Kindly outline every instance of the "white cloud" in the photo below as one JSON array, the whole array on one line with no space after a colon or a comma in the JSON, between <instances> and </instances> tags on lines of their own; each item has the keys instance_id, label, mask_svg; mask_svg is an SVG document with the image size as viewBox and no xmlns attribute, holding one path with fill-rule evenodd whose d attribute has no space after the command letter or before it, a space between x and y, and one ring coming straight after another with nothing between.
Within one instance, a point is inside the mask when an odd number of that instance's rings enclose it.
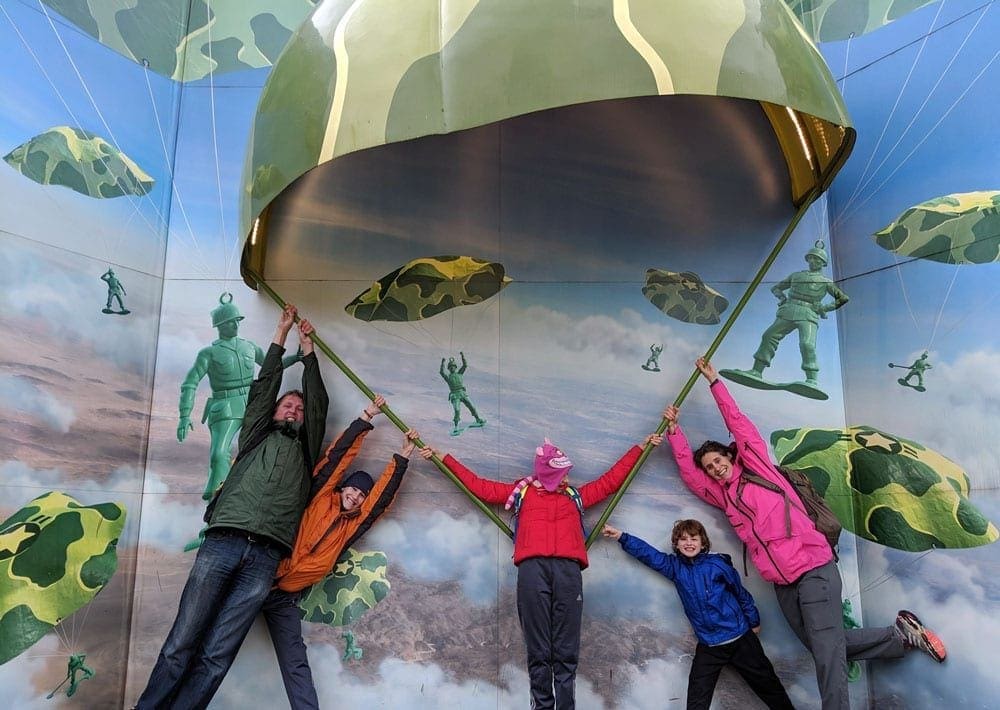
<instances>
[{"instance_id":1,"label":"white cloud","mask_svg":"<svg viewBox=\"0 0 1000 710\"><path fill-rule=\"evenodd\" d=\"M499 541L499 533L492 523L478 512L470 512L456 519L438 509L427 515L407 515L399 519L387 519L379 522L365 538L365 548L385 550L393 566L400 565L409 576L421 581L434 582L456 579L460 582L464 594L475 605L484 605L495 603L497 595L497 559L505 553L498 553L498 543L509 550L509 543Z\"/></svg>"},{"instance_id":2,"label":"white cloud","mask_svg":"<svg viewBox=\"0 0 1000 710\"><path fill-rule=\"evenodd\" d=\"M53 430L63 433L67 432L76 418L73 407L62 402L44 388L21 376L0 374L0 407L41 419Z\"/></svg>"},{"instance_id":3,"label":"white cloud","mask_svg":"<svg viewBox=\"0 0 1000 710\"><path fill-rule=\"evenodd\" d=\"M3 690L3 702L6 707L19 710L51 710L54 706L69 705L64 693L59 693L51 700L45 699L48 692L57 685L65 673L67 653L53 632L49 633L17 657L0 666L0 686ZM49 689L40 689L35 682L36 678L44 679L43 683L52 683ZM86 688L81 686L81 696Z\"/></svg>"}]
</instances>

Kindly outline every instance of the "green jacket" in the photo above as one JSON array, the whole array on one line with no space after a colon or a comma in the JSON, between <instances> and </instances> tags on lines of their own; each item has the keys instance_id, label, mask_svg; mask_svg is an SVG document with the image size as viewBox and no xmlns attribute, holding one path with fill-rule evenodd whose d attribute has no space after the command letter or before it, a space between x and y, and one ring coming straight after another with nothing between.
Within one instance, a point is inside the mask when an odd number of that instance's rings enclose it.
<instances>
[{"instance_id":1,"label":"green jacket","mask_svg":"<svg viewBox=\"0 0 1000 710\"><path fill-rule=\"evenodd\" d=\"M291 550L310 491L311 473L321 451L329 402L315 353L303 357L302 389L304 397L304 421L296 434L272 419L283 375L281 358L285 349L272 342L257 378L251 386L239 440L239 451L232 469L214 502L214 510L210 513L208 529L223 527L234 528L270 538Z\"/></svg>"}]
</instances>

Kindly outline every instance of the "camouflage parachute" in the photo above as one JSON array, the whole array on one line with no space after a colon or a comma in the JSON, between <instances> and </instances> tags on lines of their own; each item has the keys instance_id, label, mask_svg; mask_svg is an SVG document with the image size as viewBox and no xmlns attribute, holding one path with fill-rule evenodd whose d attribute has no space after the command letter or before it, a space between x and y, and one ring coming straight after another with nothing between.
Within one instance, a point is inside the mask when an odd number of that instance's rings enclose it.
<instances>
[{"instance_id":1,"label":"camouflage parachute","mask_svg":"<svg viewBox=\"0 0 1000 710\"><path fill-rule=\"evenodd\" d=\"M127 195L142 196L149 192L155 182L134 161L96 134L78 128L58 126L41 133L4 156L6 162L25 176L43 185L62 185L82 194L96 198L112 198Z\"/></svg>"},{"instance_id":2,"label":"camouflage parachute","mask_svg":"<svg viewBox=\"0 0 1000 710\"><path fill-rule=\"evenodd\" d=\"M334 626L347 626L357 620L368 610L374 607L388 595L391 585L386 577L387 561L384 553L377 551L361 552L349 547L342 555L330 574L307 590L299 603L302 618L306 621Z\"/></svg>"},{"instance_id":3,"label":"camouflage parachute","mask_svg":"<svg viewBox=\"0 0 1000 710\"><path fill-rule=\"evenodd\" d=\"M932 199L907 209L894 221L873 235L877 244L883 248L904 256L927 259L950 264L982 264L1000 260L1000 190L952 194Z\"/></svg>"},{"instance_id":4,"label":"camouflage parachute","mask_svg":"<svg viewBox=\"0 0 1000 710\"><path fill-rule=\"evenodd\" d=\"M650 268L646 272L645 284L642 288L642 293L656 307L668 316L687 323L704 324L715 324L720 322L720 316L728 306L728 300L718 292L706 285L698 275L692 272L674 272Z\"/></svg>"},{"instance_id":5,"label":"camouflage parachute","mask_svg":"<svg viewBox=\"0 0 1000 710\"><path fill-rule=\"evenodd\" d=\"M139 64L147 62L152 71L178 81L194 81L208 75L270 66L275 61L291 35L313 7L316 0L175 0L41 0L50 8L110 49Z\"/></svg>"},{"instance_id":6,"label":"camouflage parachute","mask_svg":"<svg viewBox=\"0 0 1000 710\"><path fill-rule=\"evenodd\" d=\"M785 0L794 13L798 16L808 34L817 42L837 41L859 36L877 29L898 19L916 9L931 4L935 0Z\"/></svg>"},{"instance_id":7,"label":"camouflage parachute","mask_svg":"<svg viewBox=\"0 0 1000 710\"><path fill-rule=\"evenodd\" d=\"M7 662L31 646L65 618L92 600L111 578L117 566L116 546L125 522L126 512L123 505L111 502L85 506L64 493L53 490L34 499L0 524L0 664Z\"/></svg>"},{"instance_id":8,"label":"camouflage parachute","mask_svg":"<svg viewBox=\"0 0 1000 710\"><path fill-rule=\"evenodd\" d=\"M575 0L571 2L540 2L536 0L383 0L363 4L323 0L299 26L269 76L257 107L243 179L240 233L245 240L265 207L292 182L314 167L356 151L429 135L446 134L544 110L590 102L646 96L690 95L725 96L759 101L775 122L789 117L784 107L812 116L805 122L822 134L813 150L836 152L853 133L842 98L824 60L783 0L714 0L712 12L705 12L702 3L678 3L666 14L661 3L649 0ZM832 153L825 153L819 163L827 165ZM259 172L260 166L274 166L275 171Z\"/></svg>"},{"instance_id":9,"label":"camouflage parachute","mask_svg":"<svg viewBox=\"0 0 1000 710\"><path fill-rule=\"evenodd\" d=\"M379 279L371 287L354 298L344 309L359 320L412 321L424 319L458 306L476 304L490 298L512 281L506 274L501 264L465 256L439 256L414 259Z\"/></svg>"},{"instance_id":10,"label":"camouflage parachute","mask_svg":"<svg viewBox=\"0 0 1000 710\"><path fill-rule=\"evenodd\" d=\"M920 551L935 548L967 548L991 543L1000 536L996 527L979 512L968 499L970 484L968 476L958 465L923 445L868 426L855 426L847 429L816 429L806 428L774 431L771 435L771 443L780 465L801 471L808 476L844 526L861 537L899 550Z\"/></svg>"}]
</instances>

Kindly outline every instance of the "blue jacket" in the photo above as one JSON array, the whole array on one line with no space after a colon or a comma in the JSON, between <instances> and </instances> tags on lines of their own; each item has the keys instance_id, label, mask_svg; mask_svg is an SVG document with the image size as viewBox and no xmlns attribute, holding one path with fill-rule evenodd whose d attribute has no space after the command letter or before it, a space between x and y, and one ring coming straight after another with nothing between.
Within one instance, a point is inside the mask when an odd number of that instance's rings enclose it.
<instances>
[{"instance_id":1,"label":"blue jacket","mask_svg":"<svg viewBox=\"0 0 1000 710\"><path fill-rule=\"evenodd\" d=\"M643 563L674 582L686 614L699 641L711 647L734 640L760 624L760 617L752 596L743 586L729 556L724 554L701 553L692 559L681 555L663 553L637 537L623 533L619 541L624 550Z\"/></svg>"}]
</instances>

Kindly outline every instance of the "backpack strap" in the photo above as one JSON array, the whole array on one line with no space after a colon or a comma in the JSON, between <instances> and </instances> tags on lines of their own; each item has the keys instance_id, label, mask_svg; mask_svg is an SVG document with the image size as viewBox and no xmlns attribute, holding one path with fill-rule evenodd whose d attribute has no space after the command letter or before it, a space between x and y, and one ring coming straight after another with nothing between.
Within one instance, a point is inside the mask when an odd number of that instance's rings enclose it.
<instances>
[{"instance_id":1,"label":"backpack strap","mask_svg":"<svg viewBox=\"0 0 1000 710\"><path fill-rule=\"evenodd\" d=\"M512 509L511 522L512 531L514 541L516 539L519 514L527 488L535 478L530 476L523 479L516 484L505 505L505 509ZM584 508L579 490L568 484L562 491L569 496L576 506L580 516L581 529L585 540L588 534L584 525L583 518Z\"/></svg>"},{"instance_id":2,"label":"backpack strap","mask_svg":"<svg viewBox=\"0 0 1000 710\"><path fill-rule=\"evenodd\" d=\"M791 505L791 501L784 488L777 484L755 473L744 464L738 489L741 494L744 482L749 482L772 491L782 496L784 500L784 512L786 533L786 537L791 537L791 517L790 513Z\"/></svg>"}]
</instances>

